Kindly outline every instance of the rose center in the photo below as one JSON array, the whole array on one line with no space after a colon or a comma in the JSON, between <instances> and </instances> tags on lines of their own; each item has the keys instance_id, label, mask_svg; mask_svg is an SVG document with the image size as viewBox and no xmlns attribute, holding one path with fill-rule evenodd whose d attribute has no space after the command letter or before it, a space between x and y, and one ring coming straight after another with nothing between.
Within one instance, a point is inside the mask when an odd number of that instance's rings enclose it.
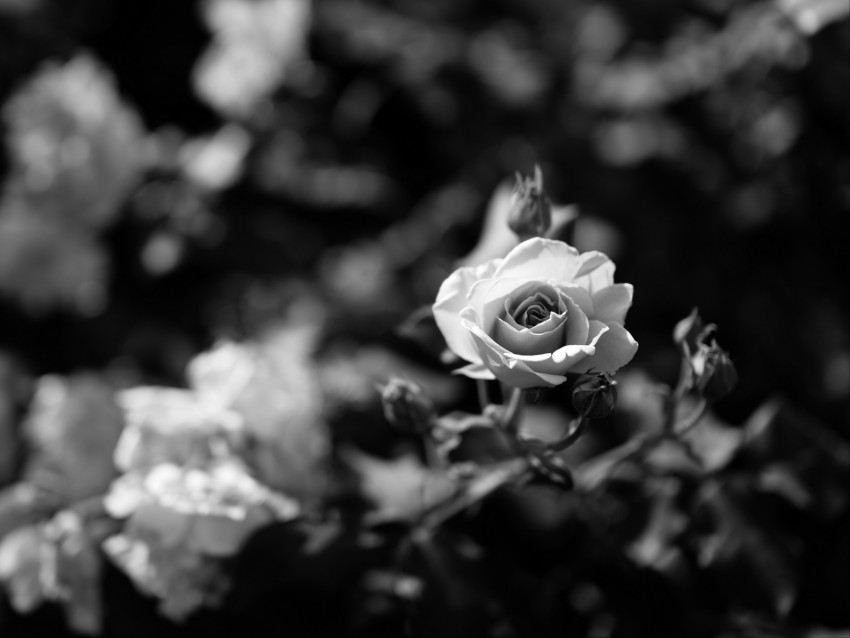
<instances>
[{"instance_id":1,"label":"rose center","mask_svg":"<svg viewBox=\"0 0 850 638\"><path fill-rule=\"evenodd\" d=\"M521 303L517 307L511 315L518 325L527 328L532 328L546 320L550 317L552 313L556 313L560 311L558 301L543 292L539 291L527 298Z\"/></svg>"}]
</instances>

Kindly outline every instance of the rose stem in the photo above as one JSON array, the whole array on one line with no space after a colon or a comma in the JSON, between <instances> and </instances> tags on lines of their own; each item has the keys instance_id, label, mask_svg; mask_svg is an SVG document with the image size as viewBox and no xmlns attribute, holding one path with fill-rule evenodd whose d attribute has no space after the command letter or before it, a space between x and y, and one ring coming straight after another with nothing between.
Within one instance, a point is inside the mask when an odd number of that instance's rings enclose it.
<instances>
[{"instance_id":1,"label":"rose stem","mask_svg":"<svg viewBox=\"0 0 850 638\"><path fill-rule=\"evenodd\" d=\"M706 413L708 405L708 401L704 398L702 398L697 406L689 417L682 422L678 423L675 432L679 437L685 434L695 427Z\"/></svg>"},{"instance_id":2,"label":"rose stem","mask_svg":"<svg viewBox=\"0 0 850 638\"><path fill-rule=\"evenodd\" d=\"M546 446L548 450L555 451L563 451L575 443L582 435L586 427L588 419L583 416L579 416L569 432L565 437L558 441L551 443Z\"/></svg>"},{"instance_id":3,"label":"rose stem","mask_svg":"<svg viewBox=\"0 0 850 638\"><path fill-rule=\"evenodd\" d=\"M505 430L514 435L518 432L518 419L523 397L523 390L520 388L513 388L509 402L504 413L502 422Z\"/></svg>"},{"instance_id":4,"label":"rose stem","mask_svg":"<svg viewBox=\"0 0 850 638\"><path fill-rule=\"evenodd\" d=\"M665 401L665 411L664 432L669 434L674 431L676 414L680 403L684 396L688 388L688 384L690 368L690 359L682 355L681 361L679 377L675 388Z\"/></svg>"},{"instance_id":5,"label":"rose stem","mask_svg":"<svg viewBox=\"0 0 850 638\"><path fill-rule=\"evenodd\" d=\"M479 404L482 411L484 410L486 406L490 404L487 384L487 380L483 379L476 379L476 385L478 397Z\"/></svg>"},{"instance_id":6,"label":"rose stem","mask_svg":"<svg viewBox=\"0 0 850 638\"><path fill-rule=\"evenodd\" d=\"M423 514L419 528L421 530L431 530L458 513L468 508L508 482L518 479L529 471L529 462L524 458L516 458L501 463L492 469L474 479L461 491L454 497L436 506Z\"/></svg>"}]
</instances>

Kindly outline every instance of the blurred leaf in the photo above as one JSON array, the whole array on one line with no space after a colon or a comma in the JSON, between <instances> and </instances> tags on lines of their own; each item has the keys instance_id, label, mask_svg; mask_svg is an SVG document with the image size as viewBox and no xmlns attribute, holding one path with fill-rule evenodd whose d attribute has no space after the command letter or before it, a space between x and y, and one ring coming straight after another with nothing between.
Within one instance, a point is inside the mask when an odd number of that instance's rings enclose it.
<instances>
[{"instance_id":1,"label":"blurred leaf","mask_svg":"<svg viewBox=\"0 0 850 638\"><path fill-rule=\"evenodd\" d=\"M784 12L804 34L811 36L831 23L845 19L850 13L850 3L845 0L777 0L777 5L780 11Z\"/></svg>"},{"instance_id":2,"label":"blurred leaf","mask_svg":"<svg viewBox=\"0 0 850 638\"><path fill-rule=\"evenodd\" d=\"M648 524L640 537L630 544L626 553L638 563L650 567L662 568L671 562L676 560L680 552L677 546L677 540L688 526L689 522L688 516L678 507L676 502L680 492L678 481L667 479L652 482L655 491L651 492L652 503Z\"/></svg>"},{"instance_id":3,"label":"blurred leaf","mask_svg":"<svg viewBox=\"0 0 850 638\"><path fill-rule=\"evenodd\" d=\"M797 580L788 547L780 545L782 529L774 527L769 534L765 528L768 523L763 516L757 519L758 513L744 504L737 495L721 483L710 481L703 485L698 496L699 504L708 511L714 531L700 536L698 559L701 566L712 571L721 583L735 583L734 591L730 592L731 598L751 607L766 607L782 618L790 611L797 595Z\"/></svg>"},{"instance_id":4,"label":"blurred leaf","mask_svg":"<svg viewBox=\"0 0 850 638\"><path fill-rule=\"evenodd\" d=\"M369 456L353 448L347 448L342 457L359 473L363 494L374 503L375 510L367 515L367 520L373 524L388 521L413 521L428 510L452 496L455 492L457 485L444 472L426 468L415 456L409 455L388 461Z\"/></svg>"},{"instance_id":5,"label":"blurred leaf","mask_svg":"<svg viewBox=\"0 0 850 638\"><path fill-rule=\"evenodd\" d=\"M436 535L416 535L404 549L400 566L405 572L418 578L423 585L409 607L409 626L411 635L417 638L448 636L461 636L494 635L495 625L500 625L500 635L514 635L505 624L501 607L493 595L490 584L490 578L482 549L467 537L451 532L441 531Z\"/></svg>"}]
</instances>

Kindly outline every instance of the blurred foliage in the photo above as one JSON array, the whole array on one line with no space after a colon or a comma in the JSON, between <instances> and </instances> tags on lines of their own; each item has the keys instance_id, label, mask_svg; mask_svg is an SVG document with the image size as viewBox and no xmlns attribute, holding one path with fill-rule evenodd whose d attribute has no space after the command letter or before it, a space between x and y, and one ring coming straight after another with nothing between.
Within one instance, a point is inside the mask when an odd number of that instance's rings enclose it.
<instances>
[{"instance_id":1,"label":"blurred foliage","mask_svg":"<svg viewBox=\"0 0 850 638\"><path fill-rule=\"evenodd\" d=\"M468 636L829 636L849 626L850 512L847 501L850 373L846 247L850 192L850 6L839 0L611 2L520 0L200 0L196 2L73 0L0 0L0 487L0 533L19 532L0 559L0 573L22 574L18 594L28 601L34 537L91 547L71 518L49 530L41 512L57 510L55 485L83 498L113 470L88 442L112 446L115 407L104 388L174 384L213 394L238 382L213 365L201 373L193 356L223 339L243 340L258 383L231 398L233 409L258 423L257 441L279 420L291 423L290 442L251 451L251 461L275 487L299 482L300 495L323 492L341 519L274 523L258 531L229 563L233 584L223 609L197 612L181 626L164 619L113 564L89 561L82 572L103 580L103 635L227 635ZM562 455L580 488L570 493L548 483L501 489L463 520L454 520L425 536L407 536L403 522L450 489L424 463L420 440L385 423L377 387L395 371L423 386L442 412L476 410L474 387L447 373L440 336L421 309L464 254L501 250L495 217L504 178L539 165L564 232L580 250L604 250L637 291L628 326L642 346L620 385L618 410ZM680 363L670 328L696 305L715 324L738 369L739 383L683 446L659 445L643 463L619 462L613 452L651 435L661 412L651 393L655 382L674 383ZM22 616L0 597L0 635L68 635L63 610L53 603ZM523 425L541 437L564 426L570 395L557 389L531 407ZM487 429L470 426L452 453L457 461L499 462L506 444ZM310 482L326 435L304 434L305 417L328 425L333 480L320 488ZM282 387L298 400L283 416L270 397ZM376 526L367 531L349 523L364 517Z\"/></svg>"}]
</instances>

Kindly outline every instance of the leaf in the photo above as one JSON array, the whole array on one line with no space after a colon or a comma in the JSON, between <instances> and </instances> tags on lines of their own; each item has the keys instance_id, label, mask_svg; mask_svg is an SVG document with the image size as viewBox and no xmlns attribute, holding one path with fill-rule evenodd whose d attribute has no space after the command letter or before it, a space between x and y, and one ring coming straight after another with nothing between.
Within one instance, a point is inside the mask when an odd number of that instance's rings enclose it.
<instances>
[{"instance_id":1,"label":"leaf","mask_svg":"<svg viewBox=\"0 0 850 638\"><path fill-rule=\"evenodd\" d=\"M651 567L657 567L674 559L679 550L674 544L675 540L686 528L688 524L688 519L676 505L676 501L680 488L677 480L666 479L656 483L657 489L653 495L653 503L649 516L649 521L642 535L627 547L627 554L634 560L640 564Z\"/></svg>"},{"instance_id":2,"label":"leaf","mask_svg":"<svg viewBox=\"0 0 850 638\"><path fill-rule=\"evenodd\" d=\"M415 604L410 606L409 617L411 635L423 638L449 636L474 636L495 635L494 623L503 622L504 609L495 599L492 575L481 547L465 536L441 529L438 533L417 535L410 544L403 548L401 566L403 571L399 576L416 579Z\"/></svg>"},{"instance_id":3,"label":"leaf","mask_svg":"<svg viewBox=\"0 0 850 638\"><path fill-rule=\"evenodd\" d=\"M362 493L374 504L375 510L367 515L367 521L373 524L390 521L412 521L434 506L452 496L456 489L456 483L444 473L427 468L414 455L406 455L393 460L385 460L370 456L352 448L343 451L343 457L360 476Z\"/></svg>"},{"instance_id":4,"label":"leaf","mask_svg":"<svg viewBox=\"0 0 850 638\"><path fill-rule=\"evenodd\" d=\"M786 616L797 598L797 576L794 572L787 546L783 547L782 538L766 530L767 524L762 513L751 503L745 503L732 486L712 481L706 481L697 497L713 522L714 530L699 539L698 561L705 568L714 572L715 576L723 577L726 584L734 583L728 594L733 599L741 599L750 607L768 606L780 617Z\"/></svg>"},{"instance_id":5,"label":"leaf","mask_svg":"<svg viewBox=\"0 0 850 638\"><path fill-rule=\"evenodd\" d=\"M850 12L850 3L845 0L778 0L777 4L780 11L784 13L803 33L810 36L832 23L846 18Z\"/></svg>"},{"instance_id":6,"label":"leaf","mask_svg":"<svg viewBox=\"0 0 850 638\"><path fill-rule=\"evenodd\" d=\"M716 471L726 466L731 460L740 446L744 437L743 432L739 429L727 425L711 414L707 414L701 420L698 425L685 434L682 438L701 462L704 469L709 472Z\"/></svg>"}]
</instances>

